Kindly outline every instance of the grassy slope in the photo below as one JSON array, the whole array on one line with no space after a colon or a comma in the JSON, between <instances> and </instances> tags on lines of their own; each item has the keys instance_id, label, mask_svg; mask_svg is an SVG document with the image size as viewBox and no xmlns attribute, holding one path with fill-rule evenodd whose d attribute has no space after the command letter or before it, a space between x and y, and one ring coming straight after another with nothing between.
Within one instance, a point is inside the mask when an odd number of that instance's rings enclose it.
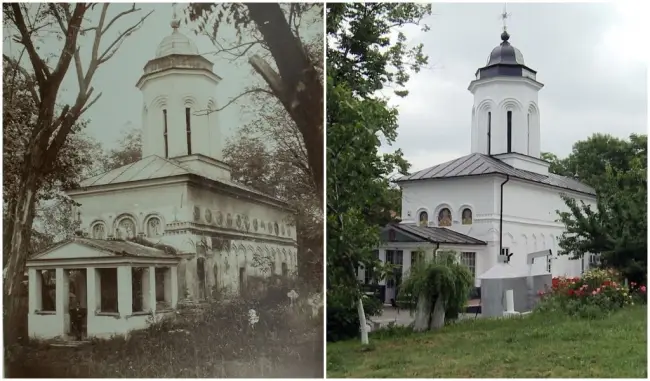
<instances>
[{"instance_id":1,"label":"grassy slope","mask_svg":"<svg viewBox=\"0 0 650 381\"><path fill-rule=\"evenodd\" d=\"M588 321L559 317L537 316L509 321L487 320L470 321L447 327L439 332L390 337L371 339L372 351L362 351L358 340L327 344L327 377L378 378L382 377L403 378L417 377L458 378L578 378L596 377L601 378L647 378L647 306L639 306L621 311L605 319Z\"/></svg>"}]
</instances>

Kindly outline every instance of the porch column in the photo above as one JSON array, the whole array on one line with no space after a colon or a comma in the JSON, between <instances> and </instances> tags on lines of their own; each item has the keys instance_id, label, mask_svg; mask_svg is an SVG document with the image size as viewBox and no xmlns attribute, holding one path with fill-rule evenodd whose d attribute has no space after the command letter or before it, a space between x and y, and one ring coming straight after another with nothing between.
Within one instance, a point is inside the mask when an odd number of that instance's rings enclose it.
<instances>
[{"instance_id":1,"label":"porch column","mask_svg":"<svg viewBox=\"0 0 650 381\"><path fill-rule=\"evenodd\" d=\"M119 266L117 269L118 297L118 310L122 318L127 316L132 315L132 273L131 266Z\"/></svg>"},{"instance_id":2,"label":"porch column","mask_svg":"<svg viewBox=\"0 0 650 381\"><path fill-rule=\"evenodd\" d=\"M404 249L403 252L402 276L402 281L404 281L408 276L409 275L412 262L412 250L408 249Z\"/></svg>"},{"instance_id":3,"label":"porch column","mask_svg":"<svg viewBox=\"0 0 650 381\"><path fill-rule=\"evenodd\" d=\"M178 299L178 270L177 266L171 266L169 272L170 276L171 298L170 303L171 301L171 308L175 309L177 307Z\"/></svg>"},{"instance_id":4,"label":"porch column","mask_svg":"<svg viewBox=\"0 0 650 381\"><path fill-rule=\"evenodd\" d=\"M99 310L100 295L100 286L98 273L96 268L88 267L86 270L86 298L87 312L89 316L93 314Z\"/></svg>"},{"instance_id":5,"label":"porch column","mask_svg":"<svg viewBox=\"0 0 650 381\"><path fill-rule=\"evenodd\" d=\"M56 314L57 320L56 325L61 328L56 329L62 335L67 334L70 320L69 311L69 280L68 273L62 268L56 268Z\"/></svg>"},{"instance_id":6,"label":"porch column","mask_svg":"<svg viewBox=\"0 0 650 381\"><path fill-rule=\"evenodd\" d=\"M385 264L386 260L386 249L379 249L378 251L379 261L380 261ZM386 283L385 279L382 279L379 283L379 285L386 285Z\"/></svg>"},{"instance_id":7,"label":"porch column","mask_svg":"<svg viewBox=\"0 0 650 381\"><path fill-rule=\"evenodd\" d=\"M156 286L155 267L151 266L144 269L142 276L143 298L143 311L150 311L155 314L156 308Z\"/></svg>"},{"instance_id":8,"label":"porch column","mask_svg":"<svg viewBox=\"0 0 650 381\"><path fill-rule=\"evenodd\" d=\"M29 268L28 273L28 288L29 309L28 313L33 314L37 311L42 309L42 278L39 270L33 268Z\"/></svg>"}]
</instances>

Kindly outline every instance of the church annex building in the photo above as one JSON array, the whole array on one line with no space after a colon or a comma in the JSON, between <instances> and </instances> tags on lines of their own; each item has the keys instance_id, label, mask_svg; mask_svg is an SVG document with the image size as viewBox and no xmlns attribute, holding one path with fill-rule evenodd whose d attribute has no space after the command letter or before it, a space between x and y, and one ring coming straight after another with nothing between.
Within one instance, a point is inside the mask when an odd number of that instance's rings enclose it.
<instances>
[{"instance_id":1,"label":"church annex building","mask_svg":"<svg viewBox=\"0 0 650 381\"><path fill-rule=\"evenodd\" d=\"M411 253L418 251L432 254L438 250L453 250L459 253L461 262L467 266L475 278L475 286L480 287L479 277L498 262L500 255L513 254L509 263L518 266L526 265L526 254L550 248L553 255L535 264L536 271L547 271L555 275L577 276L589 266L588 260L569 260L567 256L557 256L559 238L565 230L563 224L557 222L556 210L566 210L561 193L595 206L596 196L594 189L573 179L549 173L549 163L540 159L540 109L538 103L538 93L544 85L536 80L536 71L525 65L522 53L509 43L510 36L505 30L500 37L502 41L490 54L486 65L478 69L468 88L474 97L471 122L471 154L401 177L396 181L402 190L402 208L401 223L387 225L381 232L382 243L378 250L379 260L401 267L394 278L380 282L380 286L385 286L384 300L387 304L395 295L402 278L406 277L412 264L419 259ZM370 283L370 275L359 269L358 278L363 283Z\"/></svg>"}]
</instances>

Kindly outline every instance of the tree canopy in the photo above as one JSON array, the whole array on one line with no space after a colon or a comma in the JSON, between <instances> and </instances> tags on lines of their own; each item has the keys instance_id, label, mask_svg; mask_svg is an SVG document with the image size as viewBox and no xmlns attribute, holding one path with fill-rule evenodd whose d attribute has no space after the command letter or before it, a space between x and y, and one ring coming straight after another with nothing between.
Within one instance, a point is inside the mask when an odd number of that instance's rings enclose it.
<instances>
[{"instance_id":1,"label":"tree canopy","mask_svg":"<svg viewBox=\"0 0 650 381\"><path fill-rule=\"evenodd\" d=\"M564 197L569 212L558 212L560 221L565 224L567 230L560 239L560 254L580 258L589 253L599 255L600 265L604 267L612 267L621 271L626 277L639 283L647 281L647 135L632 134L629 140L618 139L610 135L596 134L586 140L577 142L569 156L564 159L558 159L555 155L545 154L545 159L551 161L551 170L555 173L576 178L595 188L598 197L597 206L593 208L570 197Z\"/></svg>"},{"instance_id":2,"label":"tree canopy","mask_svg":"<svg viewBox=\"0 0 650 381\"><path fill-rule=\"evenodd\" d=\"M327 209L327 255L328 305L340 297L349 302L361 299L355 271L358 264L368 268L378 268L380 264L372 253L379 243L379 229L384 212L396 209L394 191L390 189L389 176L395 172L406 173L409 167L400 150L380 156L381 136L390 144L397 138L397 109L388 105L388 99L379 93L383 88L394 87L396 96L407 96L405 86L412 73L417 73L428 60L422 52L422 44L410 46L400 28L408 24L420 25L422 18L431 13L431 6L419 4L361 3L331 3L326 7L327 79Z\"/></svg>"}]
</instances>

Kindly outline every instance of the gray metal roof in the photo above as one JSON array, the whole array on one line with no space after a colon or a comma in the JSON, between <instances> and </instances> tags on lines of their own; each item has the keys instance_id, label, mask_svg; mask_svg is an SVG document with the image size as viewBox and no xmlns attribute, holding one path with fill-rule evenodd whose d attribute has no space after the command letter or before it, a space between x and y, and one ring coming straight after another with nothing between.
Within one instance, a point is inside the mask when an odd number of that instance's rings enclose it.
<instances>
[{"instance_id":1,"label":"gray metal roof","mask_svg":"<svg viewBox=\"0 0 650 381\"><path fill-rule=\"evenodd\" d=\"M177 162L154 155L151 155L138 161L84 180L80 184L79 188L99 186L129 182L154 179L182 175L193 175L206 178L204 175L197 173ZM218 178L210 178L210 180L262 196L269 198L286 205L286 202L270 196L234 181Z\"/></svg>"},{"instance_id":2,"label":"gray metal roof","mask_svg":"<svg viewBox=\"0 0 650 381\"><path fill-rule=\"evenodd\" d=\"M389 224L388 227L405 232L418 237L425 241L434 243L449 244L476 245L487 245L487 243L467 235L442 227L425 227L412 224Z\"/></svg>"},{"instance_id":3,"label":"gray metal roof","mask_svg":"<svg viewBox=\"0 0 650 381\"><path fill-rule=\"evenodd\" d=\"M564 189L575 191L592 195L597 195L594 189L574 179L550 173L547 175L543 175L513 167L496 158L486 155L478 153L473 153L445 163L421 170L410 175L403 176L395 181L398 182L404 182L429 179L435 179L450 178L491 174L501 174L524 180L540 183Z\"/></svg>"}]
</instances>

